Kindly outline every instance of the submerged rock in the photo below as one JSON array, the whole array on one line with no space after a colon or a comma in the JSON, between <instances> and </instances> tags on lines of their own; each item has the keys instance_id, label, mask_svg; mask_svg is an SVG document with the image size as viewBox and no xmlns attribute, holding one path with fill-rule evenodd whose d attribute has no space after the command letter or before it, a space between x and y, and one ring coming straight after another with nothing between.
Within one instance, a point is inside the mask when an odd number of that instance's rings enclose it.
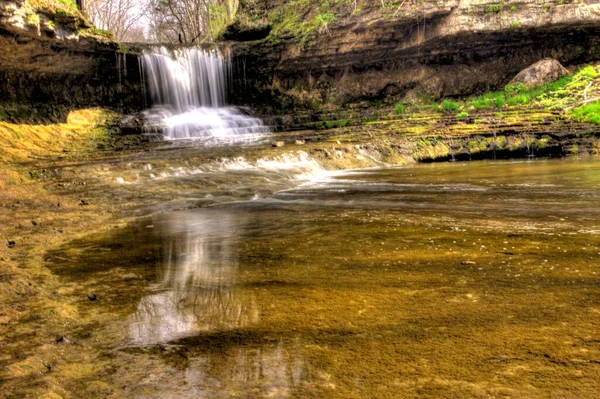
<instances>
[{"instance_id":1,"label":"submerged rock","mask_svg":"<svg viewBox=\"0 0 600 399\"><path fill-rule=\"evenodd\" d=\"M509 85L513 85L521 83L528 87L534 87L542 85L542 84L552 82L568 74L568 70L562 66L560 62L554 59L548 58L540 61L530 66L523 70L512 79Z\"/></svg>"},{"instance_id":2,"label":"submerged rock","mask_svg":"<svg viewBox=\"0 0 600 399\"><path fill-rule=\"evenodd\" d=\"M72 343L72 341L63 336L61 336L57 338L55 342L60 345L68 345Z\"/></svg>"}]
</instances>

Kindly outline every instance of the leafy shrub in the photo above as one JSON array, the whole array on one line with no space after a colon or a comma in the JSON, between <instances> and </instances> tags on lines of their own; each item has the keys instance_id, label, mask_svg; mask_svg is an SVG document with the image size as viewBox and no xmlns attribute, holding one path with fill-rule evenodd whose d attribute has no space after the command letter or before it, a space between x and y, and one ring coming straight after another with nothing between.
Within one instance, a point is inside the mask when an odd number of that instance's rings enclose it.
<instances>
[{"instance_id":1,"label":"leafy shrub","mask_svg":"<svg viewBox=\"0 0 600 399\"><path fill-rule=\"evenodd\" d=\"M462 112L458 113L455 117L455 118L460 119L465 119L469 117L469 116L468 112L463 110Z\"/></svg>"}]
</instances>

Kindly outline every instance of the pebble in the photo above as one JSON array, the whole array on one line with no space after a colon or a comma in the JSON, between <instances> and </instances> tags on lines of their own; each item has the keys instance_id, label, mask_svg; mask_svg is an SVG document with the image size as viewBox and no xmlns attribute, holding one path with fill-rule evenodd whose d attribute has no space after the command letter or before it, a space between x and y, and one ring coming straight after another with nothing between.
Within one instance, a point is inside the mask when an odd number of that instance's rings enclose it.
<instances>
[{"instance_id":1,"label":"pebble","mask_svg":"<svg viewBox=\"0 0 600 399\"><path fill-rule=\"evenodd\" d=\"M8 248L14 248L16 246L16 242L11 240L8 240L7 243Z\"/></svg>"},{"instance_id":2,"label":"pebble","mask_svg":"<svg viewBox=\"0 0 600 399\"><path fill-rule=\"evenodd\" d=\"M467 261L463 261L462 260L461 265L476 265L476 262L472 261L468 261L467 259Z\"/></svg>"},{"instance_id":3,"label":"pebble","mask_svg":"<svg viewBox=\"0 0 600 399\"><path fill-rule=\"evenodd\" d=\"M88 295L88 299L93 302L94 300L95 302L98 298L96 294L94 293L90 295Z\"/></svg>"},{"instance_id":4,"label":"pebble","mask_svg":"<svg viewBox=\"0 0 600 399\"><path fill-rule=\"evenodd\" d=\"M297 145L303 145L305 144L305 140L296 140L295 143Z\"/></svg>"},{"instance_id":5,"label":"pebble","mask_svg":"<svg viewBox=\"0 0 600 399\"><path fill-rule=\"evenodd\" d=\"M275 141L277 142L273 142L272 146L275 147L282 147L286 144L282 141Z\"/></svg>"},{"instance_id":6,"label":"pebble","mask_svg":"<svg viewBox=\"0 0 600 399\"><path fill-rule=\"evenodd\" d=\"M73 343L70 340L63 336L61 336L57 338L55 342L58 344L60 344L67 345Z\"/></svg>"},{"instance_id":7,"label":"pebble","mask_svg":"<svg viewBox=\"0 0 600 399\"><path fill-rule=\"evenodd\" d=\"M82 206L86 206L89 205L89 202L83 199L81 199L78 204L78 205Z\"/></svg>"}]
</instances>

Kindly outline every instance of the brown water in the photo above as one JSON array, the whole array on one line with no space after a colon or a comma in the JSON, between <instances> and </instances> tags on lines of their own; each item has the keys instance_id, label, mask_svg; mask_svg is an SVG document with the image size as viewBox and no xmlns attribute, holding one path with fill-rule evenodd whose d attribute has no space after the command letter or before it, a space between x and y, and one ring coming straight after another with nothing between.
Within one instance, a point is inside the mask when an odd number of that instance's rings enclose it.
<instances>
[{"instance_id":1,"label":"brown water","mask_svg":"<svg viewBox=\"0 0 600 399\"><path fill-rule=\"evenodd\" d=\"M86 325L69 332L73 345L65 345L64 357L52 371L75 397L189 398L274 397L398 398L403 397L519 397L594 398L600 393L600 164L599 158L576 160L452 163L360 171L332 177L254 200L160 214L124 228L76 242L54 254L59 259L53 268L76 298L77 308ZM83 294L96 293L99 300L89 301Z\"/></svg>"}]
</instances>

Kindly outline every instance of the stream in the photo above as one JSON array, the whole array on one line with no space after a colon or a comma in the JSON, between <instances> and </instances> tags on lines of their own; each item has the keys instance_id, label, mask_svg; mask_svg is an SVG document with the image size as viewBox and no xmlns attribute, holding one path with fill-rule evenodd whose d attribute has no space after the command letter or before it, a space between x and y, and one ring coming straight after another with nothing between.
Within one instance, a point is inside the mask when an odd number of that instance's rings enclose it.
<instances>
[{"instance_id":1,"label":"stream","mask_svg":"<svg viewBox=\"0 0 600 399\"><path fill-rule=\"evenodd\" d=\"M69 291L83 325L66 333L73 344L64 346L64 362L53 369L68 390L79 396L149 398L310 397L362 398L435 397L538 397L551 390L557 397L592 397L600 380L600 164L598 158L439 163L305 175L273 174L276 168L238 166L167 180L174 197L180 180L182 191L215 190L209 183L244 179L259 194L215 199L210 206L168 210L139 217L126 227L93 234L52 252L52 269Z\"/></svg>"}]
</instances>

